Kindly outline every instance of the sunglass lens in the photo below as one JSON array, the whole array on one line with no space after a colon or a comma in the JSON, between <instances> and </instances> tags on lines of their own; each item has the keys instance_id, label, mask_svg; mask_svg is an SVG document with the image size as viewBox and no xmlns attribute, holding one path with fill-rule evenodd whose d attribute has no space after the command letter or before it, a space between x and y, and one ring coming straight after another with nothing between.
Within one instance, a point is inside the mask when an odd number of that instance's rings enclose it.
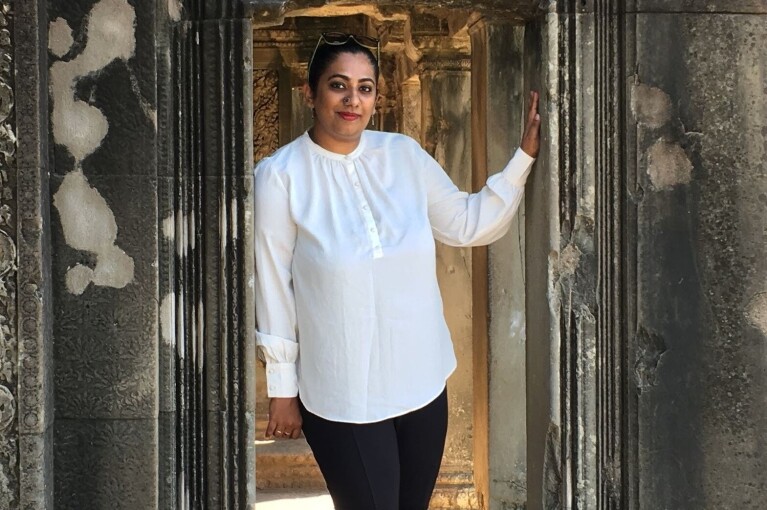
<instances>
[{"instance_id":1,"label":"sunglass lens","mask_svg":"<svg viewBox=\"0 0 767 510\"><path fill-rule=\"evenodd\" d=\"M329 32L323 34L323 39L329 44L342 44L349 40L350 36L347 34L339 32Z\"/></svg>"}]
</instances>

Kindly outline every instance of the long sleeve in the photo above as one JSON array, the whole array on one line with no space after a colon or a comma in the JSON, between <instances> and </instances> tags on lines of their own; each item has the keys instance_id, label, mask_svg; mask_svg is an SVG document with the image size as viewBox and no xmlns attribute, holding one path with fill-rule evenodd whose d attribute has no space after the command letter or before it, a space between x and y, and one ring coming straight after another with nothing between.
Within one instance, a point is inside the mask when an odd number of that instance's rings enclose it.
<instances>
[{"instance_id":1,"label":"long sleeve","mask_svg":"<svg viewBox=\"0 0 767 510\"><path fill-rule=\"evenodd\" d=\"M299 351L297 338L296 311L291 268L296 237L296 226L291 217L287 190L278 173L269 167L267 159L255 168L255 244L256 282L256 316L258 325L256 342L266 361L267 392L269 397L295 397L298 393L296 362Z\"/></svg>"},{"instance_id":2,"label":"long sleeve","mask_svg":"<svg viewBox=\"0 0 767 510\"><path fill-rule=\"evenodd\" d=\"M460 191L436 161L425 152L424 169L428 199L428 215L434 237L445 244L462 247L486 245L502 237L507 231L521 201L527 176L535 160L519 148L503 171L489 177L483 189L473 194Z\"/></svg>"}]
</instances>

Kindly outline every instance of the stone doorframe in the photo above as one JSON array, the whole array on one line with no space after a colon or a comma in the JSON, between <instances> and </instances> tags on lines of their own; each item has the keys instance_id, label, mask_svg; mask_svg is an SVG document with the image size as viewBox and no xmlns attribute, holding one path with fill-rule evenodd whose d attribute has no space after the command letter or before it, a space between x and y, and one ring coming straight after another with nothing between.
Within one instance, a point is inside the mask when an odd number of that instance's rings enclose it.
<instances>
[{"instance_id":1,"label":"stone doorframe","mask_svg":"<svg viewBox=\"0 0 767 510\"><path fill-rule=\"evenodd\" d=\"M404 133L420 141L462 189L481 189L490 171L503 168L521 135L526 77L523 58L524 18L537 12L528 3L493 3L479 10L467 2L446 9L438 2L424 1L406 5L382 2L333 3L315 6L311 2L286 4L286 9L269 10L262 1L254 4L255 131L256 160L300 134L310 121L295 86L304 82L307 63L320 32L331 30L370 34L381 39L381 100L377 109L376 125L384 130ZM526 429L524 249L524 213L520 214L509 235L489 249L456 249L437 246L438 272L446 312L460 366L449 382L451 420L447 448L433 503L440 508L482 508L526 504Z\"/></svg>"}]
</instances>

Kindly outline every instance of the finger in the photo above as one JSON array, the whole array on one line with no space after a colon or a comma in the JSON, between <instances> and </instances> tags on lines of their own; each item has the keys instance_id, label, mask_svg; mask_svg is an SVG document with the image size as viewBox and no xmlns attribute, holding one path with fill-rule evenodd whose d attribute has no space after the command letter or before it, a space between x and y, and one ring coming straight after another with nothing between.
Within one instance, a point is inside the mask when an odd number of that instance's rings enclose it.
<instances>
[{"instance_id":1,"label":"finger","mask_svg":"<svg viewBox=\"0 0 767 510\"><path fill-rule=\"evenodd\" d=\"M531 91L531 101L529 110L528 115L528 123L534 122L536 115L538 115L537 111L538 107L539 97L538 93L534 91Z\"/></svg>"},{"instance_id":2,"label":"finger","mask_svg":"<svg viewBox=\"0 0 767 510\"><path fill-rule=\"evenodd\" d=\"M300 437L301 429L299 428L297 428L293 430L291 436L292 439L297 439Z\"/></svg>"},{"instance_id":3,"label":"finger","mask_svg":"<svg viewBox=\"0 0 767 510\"><path fill-rule=\"evenodd\" d=\"M274 436L274 433L276 429L276 423L271 419L270 419L267 426L266 430L265 435L266 438L270 438Z\"/></svg>"}]
</instances>

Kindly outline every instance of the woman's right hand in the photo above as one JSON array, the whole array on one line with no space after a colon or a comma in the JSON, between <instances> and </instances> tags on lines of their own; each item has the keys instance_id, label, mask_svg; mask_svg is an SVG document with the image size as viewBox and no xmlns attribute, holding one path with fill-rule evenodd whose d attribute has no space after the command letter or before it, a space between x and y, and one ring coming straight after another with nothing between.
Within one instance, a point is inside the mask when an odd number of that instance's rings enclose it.
<instances>
[{"instance_id":1,"label":"woman's right hand","mask_svg":"<svg viewBox=\"0 0 767 510\"><path fill-rule=\"evenodd\" d=\"M265 435L267 439L273 437L287 439L296 439L300 436L302 421L298 401L298 397L284 398L275 397L270 399L269 410L269 419Z\"/></svg>"}]
</instances>

